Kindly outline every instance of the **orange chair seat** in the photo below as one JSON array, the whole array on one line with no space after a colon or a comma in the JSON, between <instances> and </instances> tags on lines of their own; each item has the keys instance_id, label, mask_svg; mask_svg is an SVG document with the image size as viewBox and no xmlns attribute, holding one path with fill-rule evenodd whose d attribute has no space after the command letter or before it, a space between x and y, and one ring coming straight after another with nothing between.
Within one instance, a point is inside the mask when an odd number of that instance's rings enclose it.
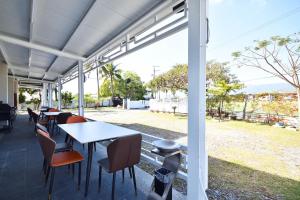
<instances>
[{"instance_id":1,"label":"orange chair seat","mask_svg":"<svg viewBox=\"0 0 300 200\"><path fill-rule=\"evenodd\" d=\"M83 160L84 160L83 156L79 153L76 151L69 151L67 152L61 152L53 154L51 165L52 167L56 167L63 166L79 162Z\"/></svg>"}]
</instances>

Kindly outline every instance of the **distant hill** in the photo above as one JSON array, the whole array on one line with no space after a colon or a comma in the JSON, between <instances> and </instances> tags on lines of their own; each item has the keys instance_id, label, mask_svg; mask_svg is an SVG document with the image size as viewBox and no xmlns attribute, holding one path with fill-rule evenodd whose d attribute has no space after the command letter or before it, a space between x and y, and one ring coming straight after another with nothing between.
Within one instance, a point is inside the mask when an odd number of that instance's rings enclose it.
<instances>
[{"instance_id":1,"label":"distant hill","mask_svg":"<svg viewBox=\"0 0 300 200\"><path fill-rule=\"evenodd\" d=\"M272 84L268 84L254 85L250 85L245 88L242 90L244 93L253 94L267 92L295 92L295 89L291 86L289 84L281 83L276 83Z\"/></svg>"}]
</instances>

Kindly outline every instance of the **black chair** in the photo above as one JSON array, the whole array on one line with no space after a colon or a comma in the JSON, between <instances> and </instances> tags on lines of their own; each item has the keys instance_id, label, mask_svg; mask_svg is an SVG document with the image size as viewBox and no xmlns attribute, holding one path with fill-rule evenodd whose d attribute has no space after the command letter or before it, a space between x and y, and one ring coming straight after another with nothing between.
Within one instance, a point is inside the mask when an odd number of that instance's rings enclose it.
<instances>
[{"instance_id":1,"label":"black chair","mask_svg":"<svg viewBox=\"0 0 300 200\"><path fill-rule=\"evenodd\" d=\"M56 118L55 123L57 129L59 130L57 131L59 135L60 132L60 128L56 125L61 124L66 124L67 120L71 115L72 117L72 113L68 112L64 112L66 113L60 113Z\"/></svg>"},{"instance_id":2,"label":"black chair","mask_svg":"<svg viewBox=\"0 0 300 200\"><path fill-rule=\"evenodd\" d=\"M32 115L33 110L31 108L27 108L27 110L29 117L29 121L32 121L33 118Z\"/></svg>"},{"instance_id":3,"label":"black chair","mask_svg":"<svg viewBox=\"0 0 300 200\"><path fill-rule=\"evenodd\" d=\"M7 104L0 104L0 121L7 121L9 125L8 126L9 129L12 129L13 127L13 122L12 124L14 117L14 113L12 107Z\"/></svg>"}]
</instances>

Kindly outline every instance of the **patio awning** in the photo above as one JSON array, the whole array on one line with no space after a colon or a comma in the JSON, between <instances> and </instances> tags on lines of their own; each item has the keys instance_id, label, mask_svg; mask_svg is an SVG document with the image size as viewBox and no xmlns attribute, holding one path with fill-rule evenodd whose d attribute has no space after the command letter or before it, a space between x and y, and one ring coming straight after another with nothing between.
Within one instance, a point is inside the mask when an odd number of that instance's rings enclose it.
<instances>
[{"instance_id":1,"label":"patio awning","mask_svg":"<svg viewBox=\"0 0 300 200\"><path fill-rule=\"evenodd\" d=\"M21 78L18 80L26 79L27 83L31 81L36 83L36 80L49 81L56 81L58 77L72 74L70 70L76 66L79 60L85 61L98 53L108 52L117 44L122 48L127 41L135 39L136 40L135 36L145 32L145 27L148 30L154 26L159 18L163 18L172 11L176 12L176 7L182 0L177 1L171 0L166 1L162 0L129 0L125 1L111 0L67 0L63 1L59 0L8 0L10 1L0 1L0 60L7 63L9 70L9 75ZM150 14L156 11L155 15L150 16Z\"/></svg>"}]
</instances>

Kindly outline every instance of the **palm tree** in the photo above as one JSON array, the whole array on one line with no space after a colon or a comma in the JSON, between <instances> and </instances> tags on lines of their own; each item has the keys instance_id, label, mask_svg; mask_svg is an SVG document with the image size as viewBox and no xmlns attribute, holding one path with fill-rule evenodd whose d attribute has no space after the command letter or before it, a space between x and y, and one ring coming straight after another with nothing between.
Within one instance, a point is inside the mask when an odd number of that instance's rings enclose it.
<instances>
[{"instance_id":1,"label":"palm tree","mask_svg":"<svg viewBox=\"0 0 300 200\"><path fill-rule=\"evenodd\" d=\"M121 70L116 68L118 67L117 66L119 65L113 65L112 63L108 63L101 67L102 76L106 79L109 79L110 81L110 87L112 96L112 100L113 100L114 94L114 85L113 83L116 78L119 79L121 79L122 78L120 72L121 74Z\"/></svg>"}]
</instances>

